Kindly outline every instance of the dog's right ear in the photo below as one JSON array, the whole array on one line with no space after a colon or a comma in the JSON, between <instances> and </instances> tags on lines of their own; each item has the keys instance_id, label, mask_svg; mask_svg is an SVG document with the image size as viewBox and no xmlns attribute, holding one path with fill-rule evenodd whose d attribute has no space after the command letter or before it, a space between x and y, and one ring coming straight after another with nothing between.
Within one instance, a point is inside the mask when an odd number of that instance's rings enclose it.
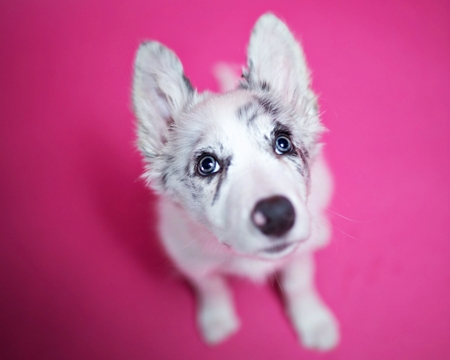
<instances>
[{"instance_id":1,"label":"dog's right ear","mask_svg":"<svg viewBox=\"0 0 450 360\"><path fill-rule=\"evenodd\" d=\"M138 146L148 162L157 157L161 152L166 141L169 128L176 118L194 97L195 92L189 80L185 77L182 65L175 53L158 42L149 41L142 44L139 48L135 60L133 86L133 98L134 110L138 120Z\"/></svg>"},{"instance_id":2,"label":"dog's right ear","mask_svg":"<svg viewBox=\"0 0 450 360\"><path fill-rule=\"evenodd\" d=\"M294 104L307 92L310 84L309 72L303 52L299 44L284 22L271 13L266 13L260 17L253 28L248 49L248 70L243 72L244 83L240 85L254 89L258 88L271 90L282 97L284 101Z\"/></svg>"},{"instance_id":3,"label":"dog's right ear","mask_svg":"<svg viewBox=\"0 0 450 360\"><path fill-rule=\"evenodd\" d=\"M324 129L319 120L316 97L310 86L310 74L302 48L284 22L271 13L267 13L260 17L253 28L248 49L247 69L243 71L243 79L240 84L240 88L270 92L287 105L292 105L298 114L303 114L299 119L299 123L302 127L301 134L304 144L312 151L320 134Z\"/></svg>"}]
</instances>

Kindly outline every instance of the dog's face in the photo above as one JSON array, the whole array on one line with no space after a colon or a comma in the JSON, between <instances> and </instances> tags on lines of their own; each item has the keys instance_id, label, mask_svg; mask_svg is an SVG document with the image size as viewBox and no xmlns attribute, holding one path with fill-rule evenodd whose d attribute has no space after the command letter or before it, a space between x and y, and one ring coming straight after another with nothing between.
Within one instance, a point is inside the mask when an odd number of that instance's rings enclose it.
<instances>
[{"instance_id":1,"label":"dog's face","mask_svg":"<svg viewBox=\"0 0 450 360\"><path fill-rule=\"evenodd\" d=\"M309 238L310 220L306 207L309 178L309 162L322 128L319 122L315 97L309 86L308 72L302 51L285 25L272 14L262 16L255 26L250 40L247 69L238 89L221 95L197 93L184 75L181 64L173 52L158 43L153 42L142 44L136 59L133 98L138 119L138 136L139 146L148 164L146 175L154 188L170 197L186 209L192 217L206 226L221 242L240 254L264 258L275 258L290 254L299 242Z\"/></svg>"}]
</instances>

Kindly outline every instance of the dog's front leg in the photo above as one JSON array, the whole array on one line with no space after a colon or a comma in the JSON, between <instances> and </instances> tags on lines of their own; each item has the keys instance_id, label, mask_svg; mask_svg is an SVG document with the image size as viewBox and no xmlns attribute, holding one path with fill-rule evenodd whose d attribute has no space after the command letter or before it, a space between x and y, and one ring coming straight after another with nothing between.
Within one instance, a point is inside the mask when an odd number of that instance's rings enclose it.
<instances>
[{"instance_id":1,"label":"dog's front leg","mask_svg":"<svg viewBox=\"0 0 450 360\"><path fill-rule=\"evenodd\" d=\"M238 329L240 324L235 312L232 296L224 278L218 275L213 275L192 281L197 293L198 301L197 321L203 337L208 344L215 344L224 340L232 334Z\"/></svg>"},{"instance_id":2,"label":"dog's front leg","mask_svg":"<svg viewBox=\"0 0 450 360\"><path fill-rule=\"evenodd\" d=\"M315 287L314 280L314 261L312 253L307 253L290 263L282 272L282 289L285 299L287 312L300 339L305 347L324 351L329 350L336 346L339 340L339 331L338 324L331 311L329 310L320 297Z\"/></svg>"}]
</instances>

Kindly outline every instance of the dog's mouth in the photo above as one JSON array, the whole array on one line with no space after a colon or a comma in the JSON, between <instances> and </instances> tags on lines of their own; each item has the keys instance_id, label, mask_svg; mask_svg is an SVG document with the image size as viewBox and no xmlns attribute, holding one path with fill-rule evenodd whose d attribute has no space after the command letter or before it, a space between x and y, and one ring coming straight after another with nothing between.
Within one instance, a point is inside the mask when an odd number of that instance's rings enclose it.
<instances>
[{"instance_id":1,"label":"dog's mouth","mask_svg":"<svg viewBox=\"0 0 450 360\"><path fill-rule=\"evenodd\" d=\"M286 255L289 253L296 247L297 243L283 243L274 246L263 249L260 253L263 255L268 256L274 256L278 257Z\"/></svg>"}]
</instances>

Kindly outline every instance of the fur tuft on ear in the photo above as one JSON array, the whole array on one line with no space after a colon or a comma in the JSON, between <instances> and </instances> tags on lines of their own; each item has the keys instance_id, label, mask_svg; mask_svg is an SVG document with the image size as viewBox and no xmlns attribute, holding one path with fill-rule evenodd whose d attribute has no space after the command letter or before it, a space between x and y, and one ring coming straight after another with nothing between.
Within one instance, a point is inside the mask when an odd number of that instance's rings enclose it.
<instances>
[{"instance_id":1,"label":"fur tuft on ear","mask_svg":"<svg viewBox=\"0 0 450 360\"><path fill-rule=\"evenodd\" d=\"M139 48L135 60L133 86L133 100L134 110L138 120L138 146L145 158L149 162L154 158L160 155L166 141L169 128L177 117L194 98L195 92L190 82L184 75L182 64L174 52L157 42L150 41L142 44Z\"/></svg>"},{"instance_id":2,"label":"fur tuft on ear","mask_svg":"<svg viewBox=\"0 0 450 360\"><path fill-rule=\"evenodd\" d=\"M269 92L274 95L282 102L293 107L300 116L299 120L304 132L303 137L308 139L308 146L313 146L324 129L319 120L316 96L310 87L310 74L302 48L284 22L271 13L267 13L260 17L253 28L248 48L247 68L243 73L243 79L240 84L240 88Z\"/></svg>"}]
</instances>

